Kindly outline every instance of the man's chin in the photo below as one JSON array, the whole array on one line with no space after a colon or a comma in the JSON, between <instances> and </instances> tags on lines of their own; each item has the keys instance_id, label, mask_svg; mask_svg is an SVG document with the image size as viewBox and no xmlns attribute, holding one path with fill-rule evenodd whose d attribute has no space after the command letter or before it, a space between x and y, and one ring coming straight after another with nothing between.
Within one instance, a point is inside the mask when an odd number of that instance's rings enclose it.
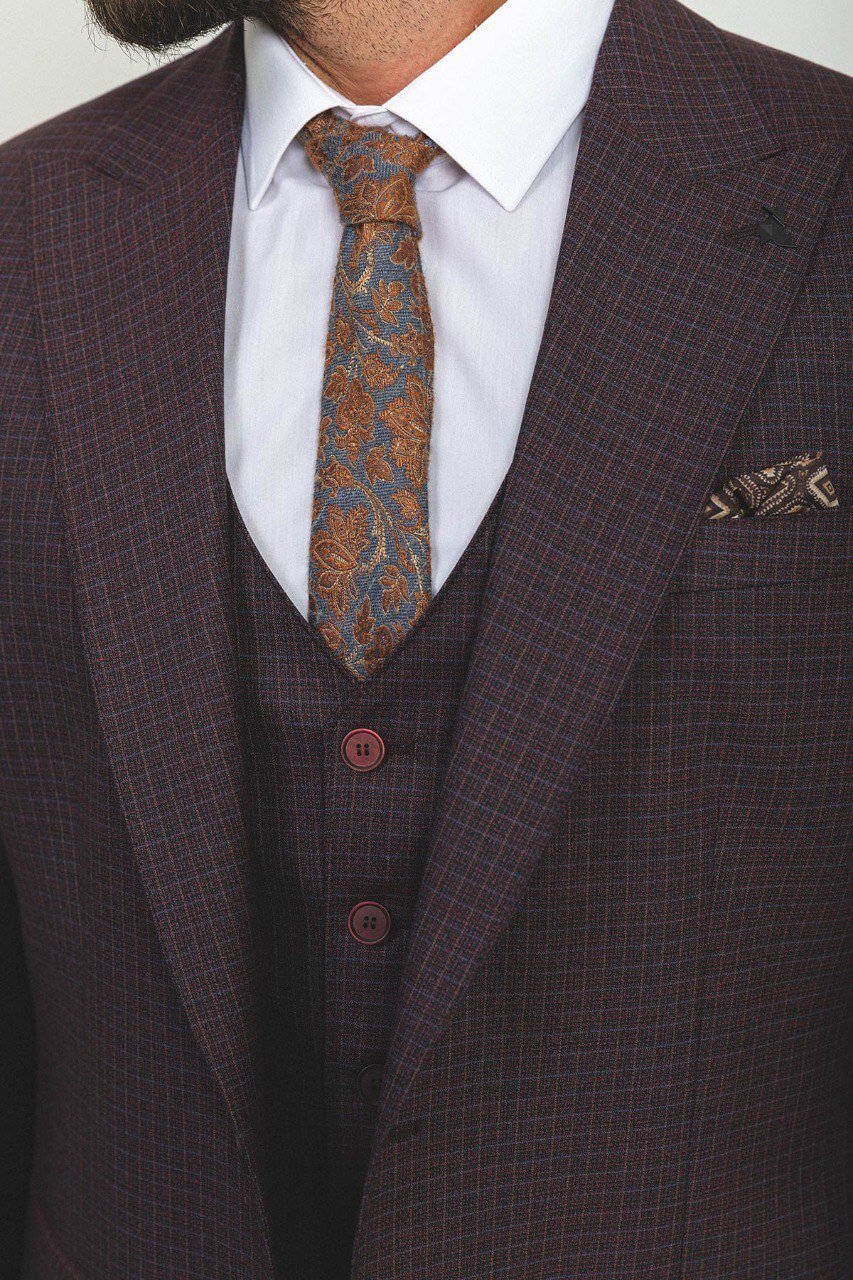
<instances>
[{"instance_id":1,"label":"man's chin","mask_svg":"<svg viewBox=\"0 0 853 1280\"><path fill-rule=\"evenodd\" d=\"M160 52L183 44L244 16L264 16L265 4L244 0L85 0L95 22L104 32L124 44L156 52Z\"/></svg>"}]
</instances>

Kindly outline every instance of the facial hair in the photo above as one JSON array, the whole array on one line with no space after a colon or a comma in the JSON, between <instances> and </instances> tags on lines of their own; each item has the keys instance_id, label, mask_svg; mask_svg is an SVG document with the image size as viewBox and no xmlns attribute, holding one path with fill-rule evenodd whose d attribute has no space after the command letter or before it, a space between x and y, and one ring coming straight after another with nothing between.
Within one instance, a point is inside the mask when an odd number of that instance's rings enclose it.
<instances>
[{"instance_id":1,"label":"facial hair","mask_svg":"<svg viewBox=\"0 0 853 1280\"><path fill-rule=\"evenodd\" d=\"M88 8L97 25L108 34L123 44L159 53L183 44L229 23L246 18L260 19L285 39L300 41L322 15L325 0L86 0Z\"/></svg>"}]
</instances>

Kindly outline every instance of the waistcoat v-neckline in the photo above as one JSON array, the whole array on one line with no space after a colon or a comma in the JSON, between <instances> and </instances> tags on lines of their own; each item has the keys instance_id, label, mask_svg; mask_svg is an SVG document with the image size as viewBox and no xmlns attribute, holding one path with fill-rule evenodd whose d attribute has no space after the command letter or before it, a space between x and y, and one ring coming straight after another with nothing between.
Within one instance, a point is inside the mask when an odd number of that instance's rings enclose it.
<instances>
[{"instance_id":1,"label":"waistcoat v-neckline","mask_svg":"<svg viewBox=\"0 0 853 1280\"><path fill-rule=\"evenodd\" d=\"M273 572L256 543L241 513L230 484L228 486L228 501L232 522L232 573L234 559L233 536L240 538L245 548L259 563L265 579L281 597L285 608L295 626L299 627L322 652L338 673L345 677L352 691L357 691L382 675L398 660L399 656L428 624L437 606L452 591L456 577L463 573L468 559L479 547L484 537L494 540L495 527L499 521L501 505L506 485L504 480L472 537L443 584L433 596L423 615L404 639L370 676L362 681L326 646L316 629L299 610Z\"/></svg>"}]
</instances>

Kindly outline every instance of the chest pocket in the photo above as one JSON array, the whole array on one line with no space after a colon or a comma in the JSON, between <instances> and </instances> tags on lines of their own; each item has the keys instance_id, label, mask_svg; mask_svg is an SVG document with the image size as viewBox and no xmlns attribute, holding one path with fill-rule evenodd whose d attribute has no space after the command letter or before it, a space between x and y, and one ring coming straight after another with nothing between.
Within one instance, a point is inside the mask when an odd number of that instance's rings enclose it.
<instances>
[{"instance_id":1,"label":"chest pocket","mask_svg":"<svg viewBox=\"0 0 853 1280\"><path fill-rule=\"evenodd\" d=\"M853 509L838 508L820 512L715 521L702 521L680 560L670 586L671 592L728 591L778 583L794 583L839 577L850 572Z\"/></svg>"}]
</instances>

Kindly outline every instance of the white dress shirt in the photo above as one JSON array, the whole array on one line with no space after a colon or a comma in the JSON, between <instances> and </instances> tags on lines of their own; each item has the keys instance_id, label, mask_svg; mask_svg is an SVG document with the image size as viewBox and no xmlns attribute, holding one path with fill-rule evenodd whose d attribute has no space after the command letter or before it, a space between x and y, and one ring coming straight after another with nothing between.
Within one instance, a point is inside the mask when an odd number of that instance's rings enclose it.
<instances>
[{"instance_id":1,"label":"white dress shirt","mask_svg":"<svg viewBox=\"0 0 853 1280\"><path fill-rule=\"evenodd\" d=\"M428 485L433 591L440 589L484 517L512 460L548 307L579 141L582 113L613 0L508 0L452 50L382 106L356 106L322 82L282 39L261 23L245 23L246 99L233 211L225 327L225 438L227 474L238 508L263 558L296 607L307 617L309 543L326 334L341 225L332 190L308 159L296 135L307 120L330 107L364 125L387 126L401 132L423 131L445 150L416 180L416 196L423 229L420 245L435 337L435 382Z\"/></svg>"}]
</instances>

